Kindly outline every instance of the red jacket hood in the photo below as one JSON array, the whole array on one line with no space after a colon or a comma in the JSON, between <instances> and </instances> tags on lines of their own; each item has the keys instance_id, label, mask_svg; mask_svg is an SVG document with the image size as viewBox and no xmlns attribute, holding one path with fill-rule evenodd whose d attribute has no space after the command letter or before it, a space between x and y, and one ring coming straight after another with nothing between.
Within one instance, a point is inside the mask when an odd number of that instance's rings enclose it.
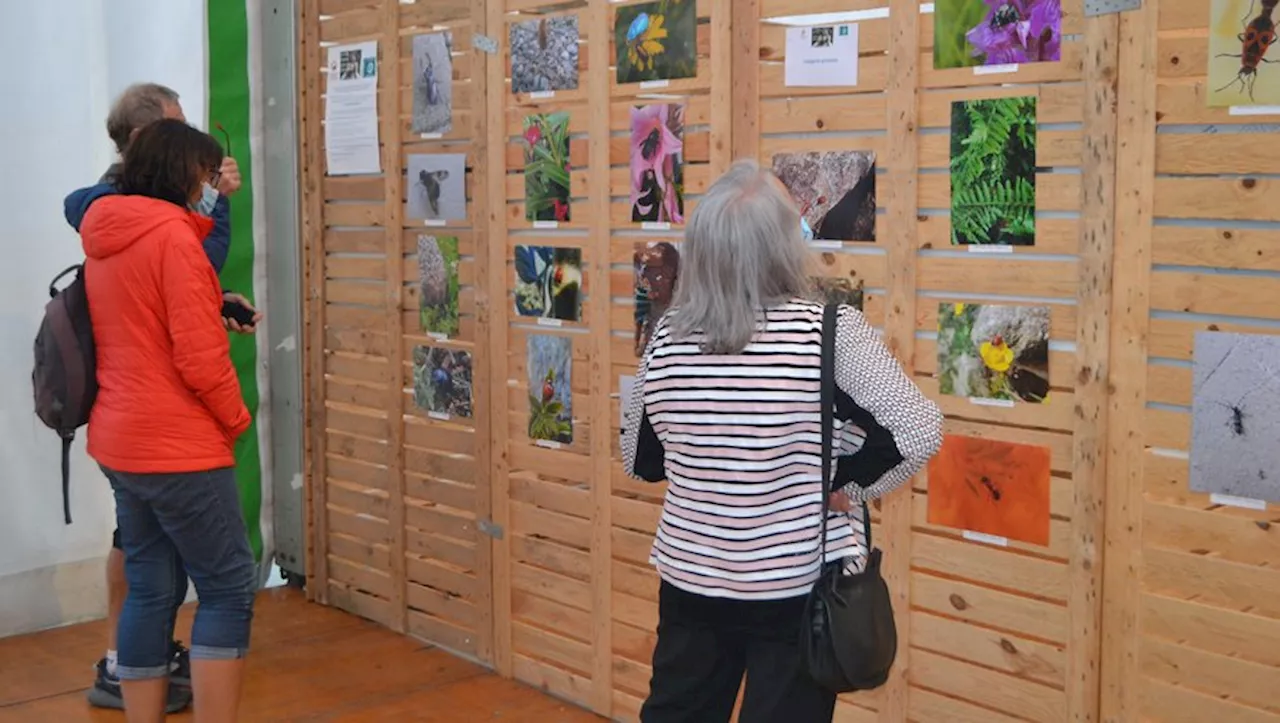
<instances>
[{"instance_id":1,"label":"red jacket hood","mask_svg":"<svg viewBox=\"0 0 1280 723\"><path fill-rule=\"evenodd\" d=\"M94 202L85 215L80 229L84 253L90 259L104 259L119 253L157 229L171 223L187 223L198 239L203 239L213 227L213 221L169 202L143 196L112 195L101 198Z\"/></svg>"}]
</instances>

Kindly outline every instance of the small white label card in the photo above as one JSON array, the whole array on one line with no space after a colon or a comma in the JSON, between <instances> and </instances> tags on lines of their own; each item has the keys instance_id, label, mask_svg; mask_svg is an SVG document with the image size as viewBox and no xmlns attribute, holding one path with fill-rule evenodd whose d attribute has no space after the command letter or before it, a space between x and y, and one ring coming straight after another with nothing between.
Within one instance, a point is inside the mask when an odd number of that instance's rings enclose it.
<instances>
[{"instance_id":1,"label":"small white label card","mask_svg":"<svg viewBox=\"0 0 1280 723\"><path fill-rule=\"evenodd\" d=\"M1002 64L996 65L975 66L973 69L974 75L988 75L1014 73L1019 70L1019 64Z\"/></svg>"},{"instance_id":2,"label":"small white label card","mask_svg":"<svg viewBox=\"0 0 1280 723\"><path fill-rule=\"evenodd\" d=\"M1265 511L1268 503L1264 500L1241 497L1218 493L1214 493L1210 495L1210 502L1214 504L1260 511Z\"/></svg>"},{"instance_id":3,"label":"small white label card","mask_svg":"<svg viewBox=\"0 0 1280 723\"><path fill-rule=\"evenodd\" d=\"M1007 538L983 533L965 530L962 534L964 539L971 541L983 543L1003 547L1008 547L1008 542Z\"/></svg>"},{"instance_id":4,"label":"small white label card","mask_svg":"<svg viewBox=\"0 0 1280 723\"><path fill-rule=\"evenodd\" d=\"M435 420L444 421L449 421L451 418L449 414L447 413L432 411L428 413L428 417Z\"/></svg>"},{"instance_id":5,"label":"small white label card","mask_svg":"<svg viewBox=\"0 0 1280 723\"><path fill-rule=\"evenodd\" d=\"M638 84L640 89L654 89L667 88L670 84L670 80L666 79L659 79L657 80L644 81Z\"/></svg>"},{"instance_id":6,"label":"small white label card","mask_svg":"<svg viewBox=\"0 0 1280 723\"><path fill-rule=\"evenodd\" d=\"M545 100L555 98L556 91L551 90L549 91L534 91L529 94L529 98L532 100Z\"/></svg>"},{"instance_id":7,"label":"small white label card","mask_svg":"<svg viewBox=\"0 0 1280 723\"><path fill-rule=\"evenodd\" d=\"M562 320L553 318L539 317L536 322L538 325L557 328L562 327L563 323Z\"/></svg>"},{"instance_id":8,"label":"small white label card","mask_svg":"<svg viewBox=\"0 0 1280 723\"><path fill-rule=\"evenodd\" d=\"M443 227L447 225L447 220L443 219L424 219L424 226L433 227Z\"/></svg>"},{"instance_id":9,"label":"small white label card","mask_svg":"<svg viewBox=\"0 0 1280 723\"><path fill-rule=\"evenodd\" d=\"M995 399L978 397L970 397L969 400L972 405L1006 408L1013 408L1017 404L1012 400Z\"/></svg>"},{"instance_id":10,"label":"small white label card","mask_svg":"<svg viewBox=\"0 0 1280 723\"><path fill-rule=\"evenodd\" d=\"M532 227L535 229L558 229L560 224L556 221L536 220L532 222Z\"/></svg>"},{"instance_id":11,"label":"small white label card","mask_svg":"<svg viewBox=\"0 0 1280 723\"><path fill-rule=\"evenodd\" d=\"M822 250L840 250L843 246L842 242L837 240L815 240L810 242L811 248Z\"/></svg>"},{"instance_id":12,"label":"small white label card","mask_svg":"<svg viewBox=\"0 0 1280 723\"><path fill-rule=\"evenodd\" d=\"M421 139L426 140L435 140L443 138L443 133L437 132L431 133L423 133L420 135Z\"/></svg>"},{"instance_id":13,"label":"small white label card","mask_svg":"<svg viewBox=\"0 0 1280 723\"><path fill-rule=\"evenodd\" d=\"M445 334L436 332L428 332L427 336L437 341L447 341L449 337Z\"/></svg>"},{"instance_id":14,"label":"small white label card","mask_svg":"<svg viewBox=\"0 0 1280 723\"><path fill-rule=\"evenodd\" d=\"M651 222L647 221L641 223L641 228L644 230L656 230L663 231L671 229L671 224L668 222Z\"/></svg>"},{"instance_id":15,"label":"small white label card","mask_svg":"<svg viewBox=\"0 0 1280 723\"><path fill-rule=\"evenodd\" d=\"M1228 112L1230 116L1246 116L1269 115L1280 115L1280 106L1269 106L1259 105L1257 106L1230 106Z\"/></svg>"},{"instance_id":16,"label":"small white label card","mask_svg":"<svg viewBox=\"0 0 1280 723\"><path fill-rule=\"evenodd\" d=\"M535 445L543 448L557 450L562 448L561 443L549 440L536 440Z\"/></svg>"},{"instance_id":17,"label":"small white label card","mask_svg":"<svg viewBox=\"0 0 1280 723\"><path fill-rule=\"evenodd\" d=\"M857 23L846 24L788 28L786 32L784 75L785 85L791 87L813 87L856 86L858 82L859 40Z\"/></svg>"},{"instance_id":18,"label":"small white label card","mask_svg":"<svg viewBox=\"0 0 1280 723\"><path fill-rule=\"evenodd\" d=\"M984 254L1008 254L1013 253L1013 247L1009 245L972 244L967 247L969 253Z\"/></svg>"}]
</instances>

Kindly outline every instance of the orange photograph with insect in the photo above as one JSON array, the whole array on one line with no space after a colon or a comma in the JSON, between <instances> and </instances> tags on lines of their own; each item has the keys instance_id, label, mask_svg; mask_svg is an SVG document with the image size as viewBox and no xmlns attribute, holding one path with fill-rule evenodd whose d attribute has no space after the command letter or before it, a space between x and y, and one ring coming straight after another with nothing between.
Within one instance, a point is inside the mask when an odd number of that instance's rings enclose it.
<instances>
[{"instance_id":1,"label":"orange photograph with insect","mask_svg":"<svg viewBox=\"0 0 1280 723\"><path fill-rule=\"evenodd\" d=\"M1276 40L1276 21L1273 16L1278 0L1211 0L1209 24L1208 105L1214 107L1265 105L1280 105L1280 60L1272 46Z\"/></svg>"},{"instance_id":2,"label":"orange photograph with insect","mask_svg":"<svg viewBox=\"0 0 1280 723\"><path fill-rule=\"evenodd\" d=\"M929 463L927 521L932 524L1043 546L1049 544L1050 502L1050 449L1045 447L957 435L946 435L941 450Z\"/></svg>"}]
</instances>

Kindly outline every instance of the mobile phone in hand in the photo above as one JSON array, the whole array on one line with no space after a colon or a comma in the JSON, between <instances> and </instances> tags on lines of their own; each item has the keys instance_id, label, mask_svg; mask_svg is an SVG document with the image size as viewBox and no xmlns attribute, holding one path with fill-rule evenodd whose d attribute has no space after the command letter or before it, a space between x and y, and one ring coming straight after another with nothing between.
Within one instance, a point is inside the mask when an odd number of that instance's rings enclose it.
<instances>
[{"instance_id":1,"label":"mobile phone in hand","mask_svg":"<svg viewBox=\"0 0 1280 723\"><path fill-rule=\"evenodd\" d=\"M223 302L221 313L222 317L233 320L242 326L252 326L255 322L255 312L252 310L234 301L227 300Z\"/></svg>"}]
</instances>

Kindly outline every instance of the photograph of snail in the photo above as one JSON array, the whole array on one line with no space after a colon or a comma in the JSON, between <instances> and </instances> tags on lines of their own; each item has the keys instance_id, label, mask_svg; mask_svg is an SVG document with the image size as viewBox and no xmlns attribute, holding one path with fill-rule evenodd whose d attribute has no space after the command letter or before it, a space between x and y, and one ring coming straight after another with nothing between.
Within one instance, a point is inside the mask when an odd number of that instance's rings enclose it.
<instances>
[{"instance_id":1,"label":"photograph of snail","mask_svg":"<svg viewBox=\"0 0 1280 723\"><path fill-rule=\"evenodd\" d=\"M425 333L447 337L456 337L459 327L459 310L458 306L459 288L458 272L459 254L457 237L442 237L423 235L417 238L417 262L419 274L418 292L420 327Z\"/></svg>"},{"instance_id":2,"label":"photograph of snail","mask_svg":"<svg viewBox=\"0 0 1280 723\"><path fill-rule=\"evenodd\" d=\"M697 0L660 0L654 2L618 7L615 19L616 80L620 84L696 77L697 70Z\"/></svg>"},{"instance_id":3,"label":"photograph of snail","mask_svg":"<svg viewBox=\"0 0 1280 723\"><path fill-rule=\"evenodd\" d=\"M412 132L419 134L446 134L452 131L452 104L453 94L452 71L452 34L447 32L414 36L412 45L414 73L413 84L413 101Z\"/></svg>"},{"instance_id":4,"label":"photograph of snail","mask_svg":"<svg viewBox=\"0 0 1280 723\"><path fill-rule=\"evenodd\" d=\"M569 444L573 442L573 403L571 385L572 355L572 341L570 337L532 334L527 337L527 367L530 409L528 423L528 434L530 439Z\"/></svg>"}]
</instances>

